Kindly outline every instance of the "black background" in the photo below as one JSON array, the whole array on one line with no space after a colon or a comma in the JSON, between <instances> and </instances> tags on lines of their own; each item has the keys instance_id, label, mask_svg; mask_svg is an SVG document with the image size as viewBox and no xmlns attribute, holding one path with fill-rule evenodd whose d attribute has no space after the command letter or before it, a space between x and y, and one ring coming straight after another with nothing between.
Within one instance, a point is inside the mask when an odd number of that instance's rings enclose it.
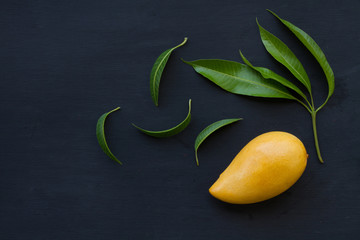
<instances>
[{"instance_id":1,"label":"black background","mask_svg":"<svg viewBox=\"0 0 360 240\"><path fill-rule=\"evenodd\" d=\"M0 239L274 239L358 239L360 218L359 99L360 1L275 1L204 0L182 1L169 0L113 1L55 1L33 0L29 1L0 1L0 108L1 112L0 157ZM318 131L325 164L321 165L317 160L313 139L310 116L303 107L292 101L255 98L227 93L196 73L179 59L216 58L241 61L238 52L240 48L254 65L267 67L291 79L295 79L268 54L261 43L255 18L267 29L284 41L301 60L311 80L317 107L326 99L327 83L320 67L312 56L290 32L264 9L269 8L310 34L324 51L334 71L336 84L334 95L318 116ZM251 205L230 205L211 198L208 189L244 145L259 134L273 130L287 131L302 139L310 156L307 168L300 180L285 193L271 200ZM149 94L149 77L152 64L161 52L182 42L186 35L189 43L173 52L163 75L160 88L159 107L155 107ZM183 133L167 139L156 139L143 135L131 126L131 122L148 129L158 130L170 128L183 120L187 113L189 97L193 100L192 122ZM193 143L198 133L209 124L222 118L244 117L243 121L224 128L209 138L199 149L200 168L195 165ZM98 116L118 106L123 108L108 118L106 128L108 142L113 152L125 165L117 165L102 152L95 137L95 127Z\"/></svg>"}]
</instances>

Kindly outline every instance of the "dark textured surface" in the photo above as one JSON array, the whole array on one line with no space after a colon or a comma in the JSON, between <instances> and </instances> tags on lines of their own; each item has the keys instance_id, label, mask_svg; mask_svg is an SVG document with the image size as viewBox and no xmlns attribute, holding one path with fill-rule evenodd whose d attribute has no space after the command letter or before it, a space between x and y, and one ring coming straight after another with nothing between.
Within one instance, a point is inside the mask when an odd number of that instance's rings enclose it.
<instances>
[{"instance_id":1,"label":"dark textured surface","mask_svg":"<svg viewBox=\"0 0 360 240\"><path fill-rule=\"evenodd\" d=\"M360 222L359 91L360 60L359 1L240 1L236 0L152 1L55 1L35 0L31 1L0 1L0 109L2 114L0 129L0 240L128 239L358 239ZM196 73L178 59L219 58L240 61L238 51L239 47L254 65L268 67L285 76L291 76L267 54L261 43L255 19L285 42L301 60L312 82L317 106L323 101L327 93L326 80L318 64L289 31L264 10L270 8L310 34L324 51L335 73L336 83L335 92L328 104L318 115L318 128L325 165L319 164L314 147L310 116L300 105L290 101L270 100L232 95L223 91ZM271 200L258 204L243 206L228 205L213 199L208 193L208 189L237 153L248 141L260 134L272 130L288 131L299 137L305 144L310 156L307 169L299 181L287 192ZM149 90L149 75L153 62L162 51L181 42L186 35L190 42L172 54L161 82L158 109L152 102ZM131 122L148 129L163 129L174 126L186 116L189 97L193 100L193 121L183 133L168 139L154 139L140 133L131 126ZM210 137L199 149L200 168L195 165L193 144L197 134L209 124L222 118L244 117L243 121L227 127ZM116 165L98 147L95 135L95 127L98 116L120 105L122 110L114 113L108 118L106 131L112 152L123 162L123 166Z\"/></svg>"}]
</instances>

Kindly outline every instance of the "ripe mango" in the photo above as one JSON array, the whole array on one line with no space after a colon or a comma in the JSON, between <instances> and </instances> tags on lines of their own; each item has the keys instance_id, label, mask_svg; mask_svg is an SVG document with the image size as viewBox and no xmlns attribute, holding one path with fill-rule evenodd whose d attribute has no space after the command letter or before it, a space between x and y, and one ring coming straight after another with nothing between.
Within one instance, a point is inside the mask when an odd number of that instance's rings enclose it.
<instances>
[{"instance_id":1,"label":"ripe mango","mask_svg":"<svg viewBox=\"0 0 360 240\"><path fill-rule=\"evenodd\" d=\"M300 178L306 167L308 155L303 144L298 138L291 134L285 132L275 131L262 134L251 141L241 150L209 190L210 194L216 198L225 202L236 204L248 204L263 201L275 197L288 189Z\"/></svg>"}]
</instances>

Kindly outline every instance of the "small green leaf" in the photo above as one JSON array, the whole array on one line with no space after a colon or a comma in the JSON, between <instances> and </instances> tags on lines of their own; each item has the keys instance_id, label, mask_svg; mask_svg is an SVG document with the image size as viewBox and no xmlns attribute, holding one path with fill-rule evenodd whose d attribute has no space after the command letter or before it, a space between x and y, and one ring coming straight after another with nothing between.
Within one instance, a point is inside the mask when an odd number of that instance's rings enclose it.
<instances>
[{"instance_id":1,"label":"small green leaf","mask_svg":"<svg viewBox=\"0 0 360 240\"><path fill-rule=\"evenodd\" d=\"M332 94L333 94L335 85L334 80L334 74L327 60L325 55L321 49L315 41L305 32L301 29L289 22L285 20L280 18L278 15L273 12L269 10L267 10L271 13L283 23L303 44L311 53L316 59L318 63L319 63L323 70L327 80L329 89L327 98L323 105L321 106L324 106Z\"/></svg>"},{"instance_id":2,"label":"small green leaf","mask_svg":"<svg viewBox=\"0 0 360 240\"><path fill-rule=\"evenodd\" d=\"M307 98L305 94L295 85L291 82L281 76L277 74L271 70L263 67L254 67L245 57L242 53L243 52L239 51L242 59L244 62L246 64L253 69L257 71L266 79L271 79L276 81L284 86L289 88L293 90L306 100L307 100Z\"/></svg>"},{"instance_id":3,"label":"small green leaf","mask_svg":"<svg viewBox=\"0 0 360 240\"><path fill-rule=\"evenodd\" d=\"M163 52L156 60L152 68L150 76L150 86L151 96L156 106L158 106L159 87L162 74L167 62L171 54L175 49L180 47L184 45L187 41L187 38L185 37L183 42L180 44Z\"/></svg>"},{"instance_id":4,"label":"small green leaf","mask_svg":"<svg viewBox=\"0 0 360 240\"><path fill-rule=\"evenodd\" d=\"M148 135L155 137L161 138L165 137L169 137L177 134L184 130L189 124L191 120L191 98L189 101L189 110L187 116L181 123L174 127L170 129L159 131L152 131L146 130L137 126L135 124L131 124L135 127L142 132Z\"/></svg>"},{"instance_id":5,"label":"small green leaf","mask_svg":"<svg viewBox=\"0 0 360 240\"><path fill-rule=\"evenodd\" d=\"M311 94L311 86L310 81L306 72L301 63L297 58L293 52L279 39L275 36L266 30L260 25L256 19L259 28L261 39L266 49L277 61L285 66L308 90Z\"/></svg>"},{"instance_id":6,"label":"small green leaf","mask_svg":"<svg viewBox=\"0 0 360 240\"><path fill-rule=\"evenodd\" d=\"M194 70L227 91L232 93L251 96L275 98L296 99L285 87L273 81L269 81L265 79L257 72L247 65L231 61L216 59L205 59L188 62L183 60L186 63L192 66Z\"/></svg>"},{"instance_id":7,"label":"small green leaf","mask_svg":"<svg viewBox=\"0 0 360 240\"><path fill-rule=\"evenodd\" d=\"M224 119L216 122L208 126L200 132L195 141L194 147L195 149L195 154L197 166L199 166L198 156L197 153L198 149L201 144L207 137L220 128L221 128L232 123L233 123L243 119L241 118L236 118L232 119Z\"/></svg>"},{"instance_id":8,"label":"small green leaf","mask_svg":"<svg viewBox=\"0 0 360 240\"><path fill-rule=\"evenodd\" d=\"M110 150L108 146L106 141L104 129L105 121L108 115L111 113L120 109L120 107L118 107L102 115L98 120L96 127L96 134L98 142L100 146L105 153L107 155L113 160L122 165L122 162L117 159Z\"/></svg>"}]
</instances>

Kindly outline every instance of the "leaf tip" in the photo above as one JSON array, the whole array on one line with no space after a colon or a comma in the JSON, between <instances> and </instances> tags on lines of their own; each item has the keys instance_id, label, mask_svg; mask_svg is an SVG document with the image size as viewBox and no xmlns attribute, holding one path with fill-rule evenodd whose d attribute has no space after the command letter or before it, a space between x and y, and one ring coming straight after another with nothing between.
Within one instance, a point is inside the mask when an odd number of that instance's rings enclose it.
<instances>
[{"instance_id":1,"label":"leaf tip","mask_svg":"<svg viewBox=\"0 0 360 240\"><path fill-rule=\"evenodd\" d=\"M182 62L186 63L187 64L191 65L189 61L187 61L182 58L180 58Z\"/></svg>"},{"instance_id":2,"label":"leaf tip","mask_svg":"<svg viewBox=\"0 0 360 240\"><path fill-rule=\"evenodd\" d=\"M269 12L274 16L280 20L282 19L274 12L269 9L265 9Z\"/></svg>"},{"instance_id":3,"label":"leaf tip","mask_svg":"<svg viewBox=\"0 0 360 240\"><path fill-rule=\"evenodd\" d=\"M239 50L239 54L240 54L242 59L244 59L245 58L240 48Z\"/></svg>"},{"instance_id":4,"label":"leaf tip","mask_svg":"<svg viewBox=\"0 0 360 240\"><path fill-rule=\"evenodd\" d=\"M107 113L109 114L118 110L120 110L120 107L116 107L116 108L112 110L109 112Z\"/></svg>"},{"instance_id":5,"label":"leaf tip","mask_svg":"<svg viewBox=\"0 0 360 240\"><path fill-rule=\"evenodd\" d=\"M199 166L198 155L197 156L197 151L195 148L195 153L196 165Z\"/></svg>"},{"instance_id":6,"label":"leaf tip","mask_svg":"<svg viewBox=\"0 0 360 240\"><path fill-rule=\"evenodd\" d=\"M133 123L131 123L132 126L140 130L140 127L139 127Z\"/></svg>"},{"instance_id":7,"label":"leaf tip","mask_svg":"<svg viewBox=\"0 0 360 240\"><path fill-rule=\"evenodd\" d=\"M155 96L157 95L152 95L152 99L154 103L155 106L158 107L158 97Z\"/></svg>"},{"instance_id":8,"label":"leaf tip","mask_svg":"<svg viewBox=\"0 0 360 240\"><path fill-rule=\"evenodd\" d=\"M182 46L187 42L188 38L186 37L184 37L184 39L182 43L181 43L177 46L175 48Z\"/></svg>"},{"instance_id":9,"label":"leaf tip","mask_svg":"<svg viewBox=\"0 0 360 240\"><path fill-rule=\"evenodd\" d=\"M240 55L242 59L245 64L251 67L254 67L252 65L246 58L241 51L240 49L239 51Z\"/></svg>"},{"instance_id":10,"label":"leaf tip","mask_svg":"<svg viewBox=\"0 0 360 240\"><path fill-rule=\"evenodd\" d=\"M262 29L263 29L258 20L258 18L256 18L256 22L259 28Z\"/></svg>"}]
</instances>

